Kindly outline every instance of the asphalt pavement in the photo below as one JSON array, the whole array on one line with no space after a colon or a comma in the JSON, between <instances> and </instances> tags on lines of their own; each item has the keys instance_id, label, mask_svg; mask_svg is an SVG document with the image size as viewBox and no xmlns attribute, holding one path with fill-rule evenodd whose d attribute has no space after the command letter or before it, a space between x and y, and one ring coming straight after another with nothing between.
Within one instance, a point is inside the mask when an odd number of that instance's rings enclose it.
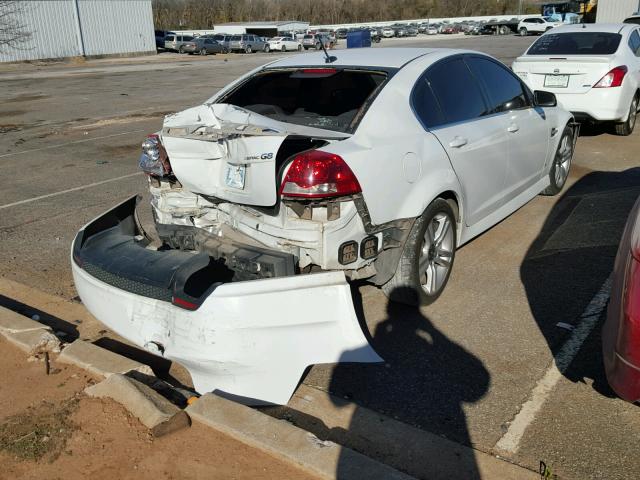
<instances>
[{"instance_id":1,"label":"asphalt pavement","mask_svg":"<svg viewBox=\"0 0 640 480\"><path fill-rule=\"evenodd\" d=\"M303 383L354 403L352 427L340 429L341 441L358 444L367 454L384 460L384 445L349 440L351 430L366 438L366 429L357 428L358 409L372 411L405 424L537 471L541 461L561 478L636 479L640 461L633 448L640 438L640 409L615 398L604 377L599 344L606 284L627 214L640 192L640 171L637 158L640 130L628 137L618 137L603 128L583 128L568 184L558 197L539 197L458 251L455 267L445 293L433 306L417 309L389 303L379 289L365 284L353 286L355 304L370 333L374 347L386 361L379 365L318 365L311 368ZM136 168L140 143L144 136L159 129L164 114L197 105L238 76L284 53L193 57L165 53L156 57L104 60L70 64L40 63L0 66L0 243L0 276L70 300L76 296L69 267L69 244L82 224L129 196L146 191L145 178ZM536 38L439 36L383 41L374 48L394 46L431 46L475 49L490 53L508 64ZM588 307L597 312L580 348L573 350L567 368L556 369L559 352L585 320ZM295 422L305 417L304 407L272 411ZM329 413L315 412L309 429L331 423ZM469 477L480 475L471 464ZM11 302L0 293L0 304ZM425 471L422 478L436 478ZM324 431L329 438L338 432Z\"/></svg>"}]
</instances>

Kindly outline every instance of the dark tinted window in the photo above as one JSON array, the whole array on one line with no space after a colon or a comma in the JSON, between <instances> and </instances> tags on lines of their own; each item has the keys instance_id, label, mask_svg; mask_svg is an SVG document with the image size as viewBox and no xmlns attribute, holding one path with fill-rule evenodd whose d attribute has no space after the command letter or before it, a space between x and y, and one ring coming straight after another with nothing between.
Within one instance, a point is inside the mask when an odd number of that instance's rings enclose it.
<instances>
[{"instance_id":1,"label":"dark tinted window","mask_svg":"<svg viewBox=\"0 0 640 480\"><path fill-rule=\"evenodd\" d=\"M473 73L484 85L489 96L490 104L489 113L496 113L526 107L529 102L520 82L512 73L505 68L490 60L477 57L470 57L465 60Z\"/></svg>"},{"instance_id":2,"label":"dark tinted window","mask_svg":"<svg viewBox=\"0 0 640 480\"><path fill-rule=\"evenodd\" d=\"M426 77L439 103L447 123L459 122L479 117L486 113L486 106L479 85L461 58L439 63L429 69Z\"/></svg>"},{"instance_id":3,"label":"dark tinted window","mask_svg":"<svg viewBox=\"0 0 640 480\"><path fill-rule=\"evenodd\" d=\"M194 37L192 36L183 36L182 39L184 41L189 41L193 40Z\"/></svg>"},{"instance_id":4,"label":"dark tinted window","mask_svg":"<svg viewBox=\"0 0 640 480\"><path fill-rule=\"evenodd\" d=\"M173 36L168 36L164 38L166 39L165 40L170 42L175 41L175 37Z\"/></svg>"},{"instance_id":5,"label":"dark tinted window","mask_svg":"<svg viewBox=\"0 0 640 480\"><path fill-rule=\"evenodd\" d=\"M640 56L640 35L639 35L637 30L634 30L630 36L629 41L629 46L632 51L636 56Z\"/></svg>"},{"instance_id":6,"label":"dark tinted window","mask_svg":"<svg viewBox=\"0 0 640 480\"><path fill-rule=\"evenodd\" d=\"M234 35L230 37L230 40L233 41L237 41L241 40L241 36L239 35Z\"/></svg>"},{"instance_id":7,"label":"dark tinted window","mask_svg":"<svg viewBox=\"0 0 640 480\"><path fill-rule=\"evenodd\" d=\"M427 82L425 77L422 77L417 83L412 94L412 103L416 114L426 128L431 128L443 124L445 121L443 114L430 86Z\"/></svg>"},{"instance_id":8,"label":"dark tinted window","mask_svg":"<svg viewBox=\"0 0 640 480\"><path fill-rule=\"evenodd\" d=\"M367 100L385 82L387 75L383 72L369 72L344 69L330 70L328 73L302 69L300 70L266 70L255 75L229 94L221 98L217 102L232 104L279 121L343 132L352 130L357 118L361 118L366 108Z\"/></svg>"},{"instance_id":9,"label":"dark tinted window","mask_svg":"<svg viewBox=\"0 0 640 480\"><path fill-rule=\"evenodd\" d=\"M555 33L543 35L532 45L527 53L529 55L606 55L615 53L620 43L621 38L621 34L602 32L573 32L569 33Z\"/></svg>"}]
</instances>

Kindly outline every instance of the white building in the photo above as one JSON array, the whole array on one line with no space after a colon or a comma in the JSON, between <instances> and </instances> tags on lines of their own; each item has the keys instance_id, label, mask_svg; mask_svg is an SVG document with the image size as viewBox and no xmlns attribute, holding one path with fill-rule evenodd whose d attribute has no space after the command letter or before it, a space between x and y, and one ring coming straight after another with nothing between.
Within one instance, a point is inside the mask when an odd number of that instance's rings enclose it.
<instances>
[{"instance_id":1,"label":"white building","mask_svg":"<svg viewBox=\"0 0 640 480\"><path fill-rule=\"evenodd\" d=\"M597 6L596 19L596 23L619 23L632 14L640 10L640 0L598 0Z\"/></svg>"},{"instance_id":2,"label":"white building","mask_svg":"<svg viewBox=\"0 0 640 480\"><path fill-rule=\"evenodd\" d=\"M17 23L23 25L25 31L31 34L31 38L15 47L0 47L0 62L59 58L81 56L93 56L150 53L155 53L155 40L151 0L24 0L18 2L16 12L12 17Z\"/></svg>"},{"instance_id":3,"label":"white building","mask_svg":"<svg viewBox=\"0 0 640 480\"><path fill-rule=\"evenodd\" d=\"M266 21L264 22L235 22L215 25L214 30L217 33L241 34L248 33L266 37L272 37L280 35L284 33L293 32L299 33L306 32L309 28L309 22L293 21Z\"/></svg>"}]
</instances>

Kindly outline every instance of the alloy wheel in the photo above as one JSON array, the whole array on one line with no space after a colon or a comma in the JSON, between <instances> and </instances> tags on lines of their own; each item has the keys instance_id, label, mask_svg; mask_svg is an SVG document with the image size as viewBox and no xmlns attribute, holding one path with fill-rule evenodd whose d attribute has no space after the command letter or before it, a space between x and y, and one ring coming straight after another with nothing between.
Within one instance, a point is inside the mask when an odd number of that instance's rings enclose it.
<instances>
[{"instance_id":1,"label":"alloy wheel","mask_svg":"<svg viewBox=\"0 0 640 480\"><path fill-rule=\"evenodd\" d=\"M434 295L442 288L447 278L452 263L454 247L454 232L452 223L450 217L444 213L437 213L429 222L425 232L419 260L419 270L421 277L420 281L423 289L428 295Z\"/></svg>"},{"instance_id":2,"label":"alloy wheel","mask_svg":"<svg viewBox=\"0 0 640 480\"><path fill-rule=\"evenodd\" d=\"M559 187L563 186L568 175L573 154L573 142L570 134L566 133L561 140L560 146L556 155L555 162L555 184Z\"/></svg>"}]
</instances>

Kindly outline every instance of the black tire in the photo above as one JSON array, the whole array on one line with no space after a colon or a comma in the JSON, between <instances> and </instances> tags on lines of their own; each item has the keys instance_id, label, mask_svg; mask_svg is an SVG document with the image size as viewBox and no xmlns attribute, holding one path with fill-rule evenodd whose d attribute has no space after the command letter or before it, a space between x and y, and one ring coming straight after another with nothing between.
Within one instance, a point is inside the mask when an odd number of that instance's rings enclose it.
<instances>
[{"instance_id":1,"label":"black tire","mask_svg":"<svg viewBox=\"0 0 640 480\"><path fill-rule=\"evenodd\" d=\"M265 44L264 51L265 53L269 53L270 52L270 48L269 44Z\"/></svg>"},{"instance_id":2,"label":"black tire","mask_svg":"<svg viewBox=\"0 0 640 480\"><path fill-rule=\"evenodd\" d=\"M439 297L444 290L448 281L454 263L457 238L457 230L456 215L453 208L455 203L439 198L432 202L414 224L405 244L394 275L382 288L386 296L392 301L414 306L431 304ZM423 276L428 278L426 272L421 272L419 262L426 246L425 237L427 230L437 219L446 217L449 223L451 236L446 236L449 250L446 271L441 277L441 282L437 289L427 292L427 286L423 286L422 282ZM434 252L438 253L441 243L435 246ZM432 253L432 248L428 248L428 259ZM434 264L432 271L436 272ZM432 261L428 260L430 266Z\"/></svg>"},{"instance_id":3,"label":"black tire","mask_svg":"<svg viewBox=\"0 0 640 480\"><path fill-rule=\"evenodd\" d=\"M182 46L180 46L178 52L180 54L184 54L185 52L184 47Z\"/></svg>"},{"instance_id":4,"label":"black tire","mask_svg":"<svg viewBox=\"0 0 640 480\"><path fill-rule=\"evenodd\" d=\"M615 134L622 136L627 136L631 134L634 130L635 126L638 107L638 94L636 93L630 105L628 119L624 122L615 124Z\"/></svg>"},{"instance_id":5,"label":"black tire","mask_svg":"<svg viewBox=\"0 0 640 480\"><path fill-rule=\"evenodd\" d=\"M281 49L282 52L286 52L287 50L285 45L283 45Z\"/></svg>"},{"instance_id":6,"label":"black tire","mask_svg":"<svg viewBox=\"0 0 640 480\"><path fill-rule=\"evenodd\" d=\"M200 51L200 55L205 56L209 53L208 52L206 48L202 48Z\"/></svg>"},{"instance_id":7,"label":"black tire","mask_svg":"<svg viewBox=\"0 0 640 480\"><path fill-rule=\"evenodd\" d=\"M549 173L550 184L542 193L542 195L550 196L557 195L563 188L569 175L572 159L574 152L574 131L568 124L563 130ZM564 152L565 146L569 148L568 152ZM567 159L564 155L568 155Z\"/></svg>"},{"instance_id":8,"label":"black tire","mask_svg":"<svg viewBox=\"0 0 640 480\"><path fill-rule=\"evenodd\" d=\"M526 36L528 35L528 31L527 28L523 27L519 29L519 32L520 36Z\"/></svg>"},{"instance_id":9,"label":"black tire","mask_svg":"<svg viewBox=\"0 0 640 480\"><path fill-rule=\"evenodd\" d=\"M252 53L252 47L249 45L245 47L245 53L250 54Z\"/></svg>"},{"instance_id":10,"label":"black tire","mask_svg":"<svg viewBox=\"0 0 640 480\"><path fill-rule=\"evenodd\" d=\"M298 48L297 49L299 52L302 51L302 45L298 45Z\"/></svg>"}]
</instances>

